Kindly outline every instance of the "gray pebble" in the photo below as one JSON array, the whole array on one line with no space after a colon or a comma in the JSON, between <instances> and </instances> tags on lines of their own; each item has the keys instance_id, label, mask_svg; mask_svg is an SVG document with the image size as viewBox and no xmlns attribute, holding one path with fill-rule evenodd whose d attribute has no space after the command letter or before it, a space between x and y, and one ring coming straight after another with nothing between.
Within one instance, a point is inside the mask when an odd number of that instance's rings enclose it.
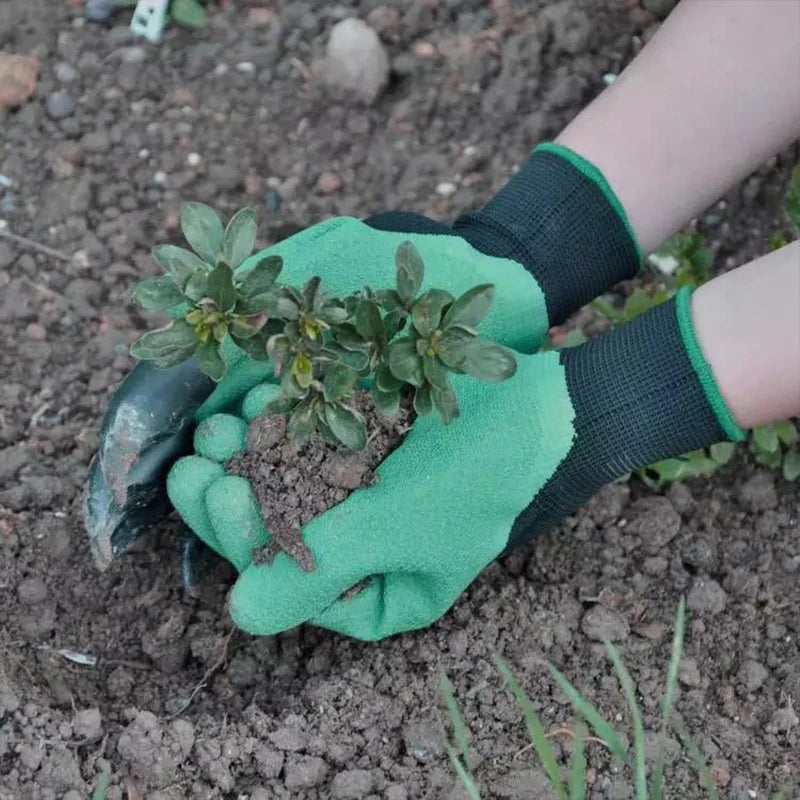
<instances>
[{"instance_id":1,"label":"gray pebble","mask_svg":"<svg viewBox=\"0 0 800 800\"><path fill-rule=\"evenodd\" d=\"M77 70L68 63L63 61L58 61L54 67L54 73L57 80L62 83L70 83L76 80L79 76Z\"/></svg>"},{"instance_id":2,"label":"gray pebble","mask_svg":"<svg viewBox=\"0 0 800 800\"><path fill-rule=\"evenodd\" d=\"M685 657L680 660L678 675L679 682L685 686L690 687L698 687L701 683L701 677L696 662L693 658Z\"/></svg>"},{"instance_id":3,"label":"gray pebble","mask_svg":"<svg viewBox=\"0 0 800 800\"><path fill-rule=\"evenodd\" d=\"M778 503L774 479L771 474L765 471L760 471L745 482L741 489L741 500L754 511L760 511L777 508Z\"/></svg>"},{"instance_id":4,"label":"gray pebble","mask_svg":"<svg viewBox=\"0 0 800 800\"><path fill-rule=\"evenodd\" d=\"M614 642L623 640L629 636L629 626L627 620L617 612L603 605L598 604L589 609L584 615L581 622L581 629L588 638L595 641L609 641Z\"/></svg>"},{"instance_id":5,"label":"gray pebble","mask_svg":"<svg viewBox=\"0 0 800 800\"><path fill-rule=\"evenodd\" d=\"M46 586L42 579L37 577L31 577L21 581L17 588L17 592L20 602L26 605L38 605L46 600L48 595L48 591Z\"/></svg>"},{"instance_id":6,"label":"gray pebble","mask_svg":"<svg viewBox=\"0 0 800 800\"><path fill-rule=\"evenodd\" d=\"M403 739L407 753L422 763L434 760L440 757L443 751L440 733L436 724L430 717L411 721L405 727L403 731Z\"/></svg>"},{"instance_id":7,"label":"gray pebble","mask_svg":"<svg viewBox=\"0 0 800 800\"><path fill-rule=\"evenodd\" d=\"M697 613L715 615L722 612L726 608L727 602L727 595L724 589L713 579L704 577L695 579L687 597L687 605L689 609Z\"/></svg>"},{"instance_id":8,"label":"gray pebble","mask_svg":"<svg viewBox=\"0 0 800 800\"><path fill-rule=\"evenodd\" d=\"M111 145L109 136L107 132L102 130L87 133L81 140L81 146L86 152L93 153L105 153L110 149Z\"/></svg>"},{"instance_id":9,"label":"gray pebble","mask_svg":"<svg viewBox=\"0 0 800 800\"><path fill-rule=\"evenodd\" d=\"M388 82L390 66L386 52L376 32L360 19L350 18L339 22L332 28L322 72L323 79L329 87L351 93L364 102L371 103L375 101Z\"/></svg>"},{"instance_id":10,"label":"gray pebble","mask_svg":"<svg viewBox=\"0 0 800 800\"><path fill-rule=\"evenodd\" d=\"M284 772L284 779L286 788L292 790L311 788L322 784L327 777L328 767L324 760L318 757L308 756L295 756L287 762Z\"/></svg>"},{"instance_id":11,"label":"gray pebble","mask_svg":"<svg viewBox=\"0 0 800 800\"><path fill-rule=\"evenodd\" d=\"M331 786L331 796L337 800L360 800L370 793L374 787L374 778L371 771L360 769L342 771L334 777Z\"/></svg>"},{"instance_id":12,"label":"gray pebble","mask_svg":"<svg viewBox=\"0 0 800 800\"><path fill-rule=\"evenodd\" d=\"M85 14L86 18L92 21L102 22L108 19L116 6L115 0L87 0L85 8Z\"/></svg>"},{"instance_id":13,"label":"gray pebble","mask_svg":"<svg viewBox=\"0 0 800 800\"><path fill-rule=\"evenodd\" d=\"M72 724L75 736L85 740L94 740L99 739L102 734L102 718L99 709L94 708L78 711L75 713Z\"/></svg>"},{"instance_id":14,"label":"gray pebble","mask_svg":"<svg viewBox=\"0 0 800 800\"><path fill-rule=\"evenodd\" d=\"M55 120L64 119L72 115L75 109L75 103L71 96L64 90L59 90L48 95L45 101L45 109L48 116Z\"/></svg>"},{"instance_id":15,"label":"gray pebble","mask_svg":"<svg viewBox=\"0 0 800 800\"><path fill-rule=\"evenodd\" d=\"M768 673L765 667L757 661L751 659L743 661L738 671L738 679L744 685L748 692L753 692L760 688L768 677Z\"/></svg>"}]
</instances>

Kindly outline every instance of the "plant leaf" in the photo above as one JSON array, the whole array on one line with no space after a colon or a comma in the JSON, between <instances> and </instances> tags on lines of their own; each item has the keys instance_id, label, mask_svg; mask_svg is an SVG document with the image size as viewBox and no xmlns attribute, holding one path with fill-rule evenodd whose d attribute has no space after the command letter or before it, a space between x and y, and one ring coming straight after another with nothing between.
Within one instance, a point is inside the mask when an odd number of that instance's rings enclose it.
<instances>
[{"instance_id":1,"label":"plant leaf","mask_svg":"<svg viewBox=\"0 0 800 800\"><path fill-rule=\"evenodd\" d=\"M575 734L573 740L573 751L569 761L567 796L570 800L584 800L586 793L586 773L587 765L585 755L585 744L587 733L586 727L579 722L575 727Z\"/></svg>"},{"instance_id":2,"label":"plant leaf","mask_svg":"<svg viewBox=\"0 0 800 800\"><path fill-rule=\"evenodd\" d=\"M398 295L403 306L409 304L420 290L424 277L424 266L421 256L414 245L409 240L399 246L396 252L396 275Z\"/></svg>"},{"instance_id":3,"label":"plant leaf","mask_svg":"<svg viewBox=\"0 0 800 800\"><path fill-rule=\"evenodd\" d=\"M517 366L516 360L513 354L509 349L487 340L479 339L474 339L465 346L465 356L460 365L461 369L468 374L480 380L496 382L506 380L515 374Z\"/></svg>"},{"instance_id":4,"label":"plant leaf","mask_svg":"<svg viewBox=\"0 0 800 800\"><path fill-rule=\"evenodd\" d=\"M231 335L241 339L247 339L257 334L263 327L267 320L266 314L249 316L235 316L231 318L229 323Z\"/></svg>"},{"instance_id":5,"label":"plant leaf","mask_svg":"<svg viewBox=\"0 0 800 800\"><path fill-rule=\"evenodd\" d=\"M461 762L458 757L456 750L450 743L445 743L445 748L455 771L467 795L468 800L481 800L480 794L472 776L469 773L467 769Z\"/></svg>"},{"instance_id":6,"label":"plant leaf","mask_svg":"<svg viewBox=\"0 0 800 800\"><path fill-rule=\"evenodd\" d=\"M265 361L270 360L266 349L267 335L263 329L251 337L245 338L240 338L231 331L231 337L235 344L241 349L252 359L258 361Z\"/></svg>"},{"instance_id":7,"label":"plant leaf","mask_svg":"<svg viewBox=\"0 0 800 800\"><path fill-rule=\"evenodd\" d=\"M800 164L797 164L792 170L784 201L784 209L790 221L795 227L800 228Z\"/></svg>"},{"instance_id":8,"label":"plant leaf","mask_svg":"<svg viewBox=\"0 0 800 800\"><path fill-rule=\"evenodd\" d=\"M292 441L297 441L305 439L313 433L316 425L312 398L306 398L299 403L294 409L289 419L287 426L287 431Z\"/></svg>"},{"instance_id":9,"label":"plant leaf","mask_svg":"<svg viewBox=\"0 0 800 800\"><path fill-rule=\"evenodd\" d=\"M438 356L444 364L452 369L461 369L461 365L466 356L467 348L470 342L476 338L476 334L460 326L453 325L445 330L440 343Z\"/></svg>"},{"instance_id":10,"label":"plant leaf","mask_svg":"<svg viewBox=\"0 0 800 800\"><path fill-rule=\"evenodd\" d=\"M320 287L321 283L321 276L312 276L303 287L302 292L302 307L307 312L315 311L321 299Z\"/></svg>"},{"instance_id":11,"label":"plant leaf","mask_svg":"<svg viewBox=\"0 0 800 800\"><path fill-rule=\"evenodd\" d=\"M493 300L494 288L493 284L481 284L469 290L456 299L450 307L442 320L442 328L448 328L455 324L474 327L485 317L489 310Z\"/></svg>"},{"instance_id":12,"label":"plant leaf","mask_svg":"<svg viewBox=\"0 0 800 800\"><path fill-rule=\"evenodd\" d=\"M135 286L133 292L133 298L146 309L153 310L167 310L186 301L184 296L175 284L172 275L164 275L145 279Z\"/></svg>"},{"instance_id":13,"label":"plant leaf","mask_svg":"<svg viewBox=\"0 0 800 800\"><path fill-rule=\"evenodd\" d=\"M405 312L399 311L393 311L386 315L383 320L387 341L391 341L405 326L407 316Z\"/></svg>"},{"instance_id":14,"label":"plant leaf","mask_svg":"<svg viewBox=\"0 0 800 800\"><path fill-rule=\"evenodd\" d=\"M363 418L358 413L346 406L339 403L325 403L325 420L334 436L347 447L354 450L362 450L366 445L366 430Z\"/></svg>"},{"instance_id":15,"label":"plant leaf","mask_svg":"<svg viewBox=\"0 0 800 800\"><path fill-rule=\"evenodd\" d=\"M335 364L328 369L324 375L323 384L324 396L326 401L334 401L339 399L350 392L357 378L355 372L343 364Z\"/></svg>"},{"instance_id":16,"label":"plant leaf","mask_svg":"<svg viewBox=\"0 0 800 800\"><path fill-rule=\"evenodd\" d=\"M393 375L387 365L382 363L378 367L376 371L375 383L380 390L384 392L391 392L401 388L402 382Z\"/></svg>"},{"instance_id":17,"label":"plant leaf","mask_svg":"<svg viewBox=\"0 0 800 800\"><path fill-rule=\"evenodd\" d=\"M185 295L194 302L198 302L203 298L207 296L208 288L208 278L211 272L207 269L203 268L197 270L190 276L183 289Z\"/></svg>"},{"instance_id":18,"label":"plant leaf","mask_svg":"<svg viewBox=\"0 0 800 800\"><path fill-rule=\"evenodd\" d=\"M237 299L233 281L233 273L231 269L227 264L220 262L216 266L208 275L207 291L207 296L215 302L219 310L223 313L227 313L233 310Z\"/></svg>"},{"instance_id":19,"label":"plant leaf","mask_svg":"<svg viewBox=\"0 0 800 800\"><path fill-rule=\"evenodd\" d=\"M794 423L790 420L784 420L773 425L777 435L781 442L788 446L790 446L798 443L800 436Z\"/></svg>"},{"instance_id":20,"label":"plant leaf","mask_svg":"<svg viewBox=\"0 0 800 800\"><path fill-rule=\"evenodd\" d=\"M344 323L336 327L335 335L338 344L348 350L365 352L369 349L369 345L359 334L354 326L348 323Z\"/></svg>"},{"instance_id":21,"label":"plant leaf","mask_svg":"<svg viewBox=\"0 0 800 800\"><path fill-rule=\"evenodd\" d=\"M153 247L153 256L160 266L174 278L176 286L181 290L185 289L187 282L194 272L200 270L208 272L210 267L194 253L178 246L166 244Z\"/></svg>"},{"instance_id":22,"label":"plant leaf","mask_svg":"<svg viewBox=\"0 0 800 800\"><path fill-rule=\"evenodd\" d=\"M282 257L275 255L262 257L245 275L239 287L241 294L248 298L263 294L272 288L282 269Z\"/></svg>"},{"instance_id":23,"label":"plant leaf","mask_svg":"<svg viewBox=\"0 0 800 800\"><path fill-rule=\"evenodd\" d=\"M392 288L385 290L379 290L374 293L375 298L379 304L388 312L401 311L405 314L405 308L398 292Z\"/></svg>"},{"instance_id":24,"label":"plant leaf","mask_svg":"<svg viewBox=\"0 0 800 800\"><path fill-rule=\"evenodd\" d=\"M694 765L701 778L702 784L709 800L718 800L719 796L718 790L706 763L699 749L693 740L686 727L680 719L673 716L672 725L678 734Z\"/></svg>"},{"instance_id":25,"label":"plant leaf","mask_svg":"<svg viewBox=\"0 0 800 800\"><path fill-rule=\"evenodd\" d=\"M195 357L202 372L209 376L213 381L217 382L223 377L226 368L223 360L220 355L218 343L212 340L200 344L195 351Z\"/></svg>"},{"instance_id":26,"label":"plant leaf","mask_svg":"<svg viewBox=\"0 0 800 800\"><path fill-rule=\"evenodd\" d=\"M393 375L399 380L410 383L414 386L419 387L423 385L424 377L422 360L417 352L415 343L410 337L403 337L392 342L388 349L388 366Z\"/></svg>"},{"instance_id":27,"label":"plant leaf","mask_svg":"<svg viewBox=\"0 0 800 800\"><path fill-rule=\"evenodd\" d=\"M800 451L791 448L785 455L783 462L783 475L786 481L791 481L797 480L800 476Z\"/></svg>"},{"instance_id":28,"label":"plant leaf","mask_svg":"<svg viewBox=\"0 0 800 800\"><path fill-rule=\"evenodd\" d=\"M248 316L261 313L274 314L277 309L277 299L272 292L270 292L249 297L238 296L233 310L238 314Z\"/></svg>"},{"instance_id":29,"label":"plant leaf","mask_svg":"<svg viewBox=\"0 0 800 800\"><path fill-rule=\"evenodd\" d=\"M199 29L204 27L206 23L206 14L205 9L201 6L197 0L172 0L170 7L170 13L177 23L186 27L194 29Z\"/></svg>"},{"instance_id":30,"label":"plant leaf","mask_svg":"<svg viewBox=\"0 0 800 800\"><path fill-rule=\"evenodd\" d=\"M222 249L223 235L223 226L216 212L207 205L200 203L188 203L183 206L181 213L181 227L185 238L197 255L210 265L215 265L218 252Z\"/></svg>"},{"instance_id":31,"label":"plant leaf","mask_svg":"<svg viewBox=\"0 0 800 800\"><path fill-rule=\"evenodd\" d=\"M399 412L400 400L400 393L399 389L388 391L384 391L379 388L377 384L373 384L372 389L372 396L376 407L380 414L387 417L395 416Z\"/></svg>"},{"instance_id":32,"label":"plant leaf","mask_svg":"<svg viewBox=\"0 0 800 800\"><path fill-rule=\"evenodd\" d=\"M445 391L449 389L449 384L446 371L441 362L435 357L425 355L422 357L423 365L423 372L426 379L432 386Z\"/></svg>"},{"instance_id":33,"label":"plant leaf","mask_svg":"<svg viewBox=\"0 0 800 800\"><path fill-rule=\"evenodd\" d=\"M350 315L346 308L337 301L328 301L318 313L317 317L330 325L338 325L342 324L348 319Z\"/></svg>"},{"instance_id":34,"label":"plant leaf","mask_svg":"<svg viewBox=\"0 0 800 800\"><path fill-rule=\"evenodd\" d=\"M710 455L713 461L720 465L725 465L732 459L736 451L736 444L732 442L722 442L712 445L709 449Z\"/></svg>"},{"instance_id":35,"label":"plant leaf","mask_svg":"<svg viewBox=\"0 0 800 800\"><path fill-rule=\"evenodd\" d=\"M767 425L758 427L753 430L753 439L758 450L768 453L775 453L779 447L779 441L777 432L774 425Z\"/></svg>"},{"instance_id":36,"label":"plant leaf","mask_svg":"<svg viewBox=\"0 0 800 800\"><path fill-rule=\"evenodd\" d=\"M433 411L433 402L431 396L431 386L427 383L415 390L413 401L413 407L419 417L428 417Z\"/></svg>"},{"instance_id":37,"label":"plant leaf","mask_svg":"<svg viewBox=\"0 0 800 800\"><path fill-rule=\"evenodd\" d=\"M451 421L459 416L459 409L457 399L455 393L450 386L447 391L443 391L435 387L431 386L431 397L434 406L439 413L444 423L448 425Z\"/></svg>"},{"instance_id":38,"label":"plant leaf","mask_svg":"<svg viewBox=\"0 0 800 800\"><path fill-rule=\"evenodd\" d=\"M194 328L182 319L177 319L166 326L146 333L135 342L130 349L130 354L139 359L165 362L163 366L180 363L191 355L198 343Z\"/></svg>"},{"instance_id":39,"label":"plant leaf","mask_svg":"<svg viewBox=\"0 0 800 800\"><path fill-rule=\"evenodd\" d=\"M453 296L447 291L436 289L431 289L422 294L412 306L411 312L413 325L421 336L428 337L438 328L441 321L443 309L449 304L453 302Z\"/></svg>"},{"instance_id":40,"label":"plant leaf","mask_svg":"<svg viewBox=\"0 0 800 800\"><path fill-rule=\"evenodd\" d=\"M239 266L252 252L255 242L257 226L256 211L251 208L242 208L230 220L224 232L222 249L224 259L232 270Z\"/></svg>"},{"instance_id":41,"label":"plant leaf","mask_svg":"<svg viewBox=\"0 0 800 800\"><path fill-rule=\"evenodd\" d=\"M380 349L386 344L386 336L380 311L376 303L370 300L360 300L354 316L354 325L357 332L365 340L376 343Z\"/></svg>"},{"instance_id":42,"label":"plant leaf","mask_svg":"<svg viewBox=\"0 0 800 800\"><path fill-rule=\"evenodd\" d=\"M472 768L468 739L468 734L467 727L464 720L455 697L453 685L446 673L442 672L440 676L440 690L443 696L447 710L453 729L453 734L466 766L470 771Z\"/></svg>"},{"instance_id":43,"label":"plant leaf","mask_svg":"<svg viewBox=\"0 0 800 800\"><path fill-rule=\"evenodd\" d=\"M306 389L310 386L313 379L313 363L307 356L302 353L298 353L293 359L290 372L294 377L299 387Z\"/></svg>"},{"instance_id":44,"label":"plant leaf","mask_svg":"<svg viewBox=\"0 0 800 800\"><path fill-rule=\"evenodd\" d=\"M507 688L512 694L522 711L531 740L556 794L559 800L567 800L567 795L561 778L561 774L552 748L539 718L532 703L514 676L507 662L498 654L494 653L493 658L503 678Z\"/></svg>"}]
</instances>

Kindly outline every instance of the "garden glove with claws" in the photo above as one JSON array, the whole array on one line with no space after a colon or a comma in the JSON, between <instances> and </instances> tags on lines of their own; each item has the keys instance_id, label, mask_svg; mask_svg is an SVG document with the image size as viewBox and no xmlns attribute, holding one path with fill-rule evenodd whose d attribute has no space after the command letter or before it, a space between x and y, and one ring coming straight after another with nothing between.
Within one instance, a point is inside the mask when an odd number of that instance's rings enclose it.
<instances>
[{"instance_id":1,"label":"garden glove with claws","mask_svg":"<svg viewBox=\"0 0 800 800\"><path fill-rule=\"evenodd\" d=\"M305 572L282 552L269 564L251 564L251 550L269 541L252 490L244 478L225 475L222 463L243 449L248 421L259 414L278 389L268 382L255 388L243 400L242 415L211 415L195 432L195 455L178 460L167 479L170 498L182 517L204 541L232 562L241 573L231 595L231 613L236 624L249 633L273 634L307 621L360 639L375 639L428 625L444 614L481 570L504 551L541 533L584 502L603 485L631 468L743 435L726 408L694 335L688 290L675 298L589 344L555 353L517 354L518 367L514 377L500 384L482 384L463 376L453 380L462 414L447 427L434 418L417 419L400 446L378 467L379 483L358 491L305 526L302 534L316 561L316 571ZM368 578L353 597L342 595Z\"/></svg>"}]
</instances>

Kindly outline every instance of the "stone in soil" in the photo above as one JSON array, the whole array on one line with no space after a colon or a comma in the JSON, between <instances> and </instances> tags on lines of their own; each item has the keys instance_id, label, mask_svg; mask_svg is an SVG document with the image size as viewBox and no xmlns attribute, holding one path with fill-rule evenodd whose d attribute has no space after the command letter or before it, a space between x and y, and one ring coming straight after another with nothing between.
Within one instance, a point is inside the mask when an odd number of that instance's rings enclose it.
<instances>
[{"instance_id":1,"label":"stone in soil","mask_svg":"<svg viewBox=\"0 0 800 800\"><path fill-rule=\"evenodd\" d=\"M59 90L48 95L45 101L45 109L49 117L55 120L59 120L64 119L72 115L75 109L75 102L69 93L63 90Z\"/></svg>"},{"instance_id":2,"label":"stone in soil","mask_svg":"<svg viewBox=\"0 0 800 800\"><path fill-rule=\"evenodd\" d=\"M400 443L409 426L412 412L405 406L394 418L385 418L376 411L368 392L355 391L351 404L365 418L369 443L363 451L348 450L342 446L329 444L316 434L304 442L294 445L286 438L286 419L276 415L260 415L249 424L245 453L226 462L227 474L238 475L249 481L261 510L263 522L272 537L269 545L254 550L255 563L270 563L278 552L286 552L304 571L313 571L315 567L313 555L303 541L301 529L308 522L344 500L353 490L373 484L377 478L375 469Z\"/></svg>"}]
</instances>

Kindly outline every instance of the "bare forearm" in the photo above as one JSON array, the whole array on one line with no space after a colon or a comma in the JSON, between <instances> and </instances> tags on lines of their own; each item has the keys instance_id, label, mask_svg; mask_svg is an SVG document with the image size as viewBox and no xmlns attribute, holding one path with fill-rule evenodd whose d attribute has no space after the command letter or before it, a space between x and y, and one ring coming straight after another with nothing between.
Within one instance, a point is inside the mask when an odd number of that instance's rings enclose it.
<instances>
[{"instance_id":1,"label":"bare forearm","mask_svg":"<svg viewBox=\"0 0 800 800\"><path fill-rule=\"evenodd\" d=\"M683 0L627 70L564 130L558 141L588 159L600 169L621 200L644 252L652 250L741 179L800 135L800 0Z\"/></svg>"},{"instance_id":2,"label":"bare forearm","mask_svg":"<svg viewBox=\"0 0 800 800\"><path fill-rule=\"evenodd\" d=\"M693 295L692 314L695 330L702 350L712 370L717 384L733 415L742 427L748 428L800 415L800 242L796 242L713 280L698 289Z\"/></svg>"}]
</instances>

